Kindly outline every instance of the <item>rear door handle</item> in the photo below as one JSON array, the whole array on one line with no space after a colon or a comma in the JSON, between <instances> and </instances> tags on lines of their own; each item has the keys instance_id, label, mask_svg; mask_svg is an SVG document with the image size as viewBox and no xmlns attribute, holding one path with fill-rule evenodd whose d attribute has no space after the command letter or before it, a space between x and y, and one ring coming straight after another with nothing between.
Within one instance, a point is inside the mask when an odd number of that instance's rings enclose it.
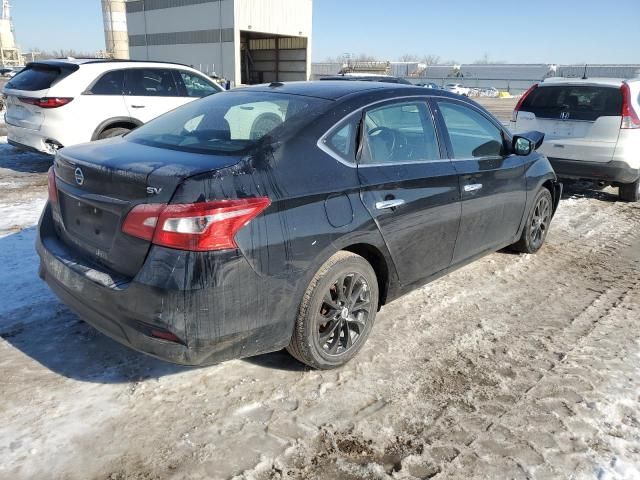
<instances>
[{"instance_id":1,"label":"rear door handle","mask_svg":"<svg viewBox=\"0 0 640 480\"><path fill-rule=\"evenodd\" d=\"M394 199L392 200L388 200L377 202L375 205L377 210L381 210L390 209L396 208L405 204L405 200L399 199Z\"/></svg>"},{"instance_id":2,"label":"rear door handle","mask_svg":"<svg viewBox=\"0 0 640 480\"><path fill-rule=\"evenodd\" d=\"M143 105L132 105L132 108L137 109L145 108L147 106Z\"/></svg>"},{"instance_id":3,"label":"rear door handle","mask_svg":"<svg viewBox=\"0 0 640 480\"><path fill-rule=\"evenodd\" d=\"M481 184L470 184L464 186L464 191L467 192L473 192L481 190L483 187L483 185Z\"/></svg>"}]
</instances>

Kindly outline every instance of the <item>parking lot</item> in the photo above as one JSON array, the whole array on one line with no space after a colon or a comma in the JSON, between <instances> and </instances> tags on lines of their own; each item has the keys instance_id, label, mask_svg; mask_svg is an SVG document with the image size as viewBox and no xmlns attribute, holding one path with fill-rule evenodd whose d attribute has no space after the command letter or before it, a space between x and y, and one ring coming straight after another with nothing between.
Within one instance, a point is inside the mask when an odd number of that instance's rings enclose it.
<instances>
[{"instance_id":1,"label":"parking lot","mask_svg":"<svg viewBox=\"0 0 640 480\"><path fill-rule=\"evenodd\" d=\"M96 332L63 306L38 278L34 227L46 198L46 172L52 161L47 157L16 151L0 135L0 288L6 298L0 303L0 393L0 478L130 479L189 478L297 479L452 478L640 478L640 335L640 204L619 202L614 189L569 188L561 203L545 247L537 256L497 252L386 306L377 317L375 329L359 357L336 371L310 371L283 352L196 369L178 367L135 353ZM482 99L505 122L516 100Z\"/></svg>"}]
</instances>

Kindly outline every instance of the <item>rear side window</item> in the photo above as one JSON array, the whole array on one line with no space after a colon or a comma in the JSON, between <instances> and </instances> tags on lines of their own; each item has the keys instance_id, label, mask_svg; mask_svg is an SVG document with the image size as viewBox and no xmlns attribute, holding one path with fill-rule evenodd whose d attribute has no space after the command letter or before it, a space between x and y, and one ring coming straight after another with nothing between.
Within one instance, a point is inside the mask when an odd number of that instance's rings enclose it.
<instances>
[{"instance_id":1,"label":"rear side window","mask_svg":"<svg viewBox=\"0 0 640 480\"><path fill-rule=\"evenodd\" d=\"M481 114L465 106L451 102L439 101L438 103L450 140L453 150L453 159L466 159L492 157L502 157L504 149L502 131Z\"/></svg>"},{"instance_id":2,"label":"rear side window","mask_svg":"<svg viewBox=\"0 0 640 480\"><path fill-rule=\"evenodd\" d=\"M325 145L336 154L346 161L350 162L354 162L355 156L356 131L359 122L354 118L339 126L328 136L323 141L324 145Z\"/></svg>"},{"instance_id":3,"label":"rear side window","mask_svg":"<svg viewBox=\"0 0 640 480\"><path fill-rule=\"evenodd\" d=\"M125 94L131 96L179 97L178 89L172 71L168 69L131 69L126 71L125 88Z\"/></svg>"},{"instance_id":4,"label":"rear side window","mask_svg":"<svg viewBox=\"0 0 640 480\"><path fill-rule=\"evenodd\" d=\"M396 163L422 161L439 160L440 156L434 127L431 116L427 114L427 105L421 102L413 102L411 103L393 104L378 108L367 112L364 120L363 149L360 164L367 164Z\"/></svg>"},{"instance_id":5,"label":"rear side window","mask_svg":"<svg viewBox=\"0 0 640 480\"><path fill-rule=\"evenodd\" d=\"M55 81L61 76L60 70L55 68L37 67L27 67L13 78L6 86L6 88L29 91L35 91L44 90L50 88Z\"/></svg>"},{"instance_id":6,"label":"rear side window","mask_svg":"<svg viewBox=\"0 0 640 480\"><path fill-rule=\"evenodd\" d=\"M620 89L615 87L585 86L577 86L548 86L536 88L524 101L521 110L535 114L539 118L546 118L572 120L594 121L603 116L621 116L623 98Z\"/></svg>"},{"instance_id":7,"label":"rear side window","mask_svg":"<svg viewBox=\"0 0 640 480\"><path fill-rule=\"evenodd\" d=\"M124 82L124 70L118 70L116 71L108 72L101 77L94 85L91 90L91 93L95 95L122 95Z\"/></svg>"},{"instance_id":8,"label":"rear side window","mask_svg":"<svg viewBox=\"0 0 640 480\"><path fill-rule=\"evenodd\" d=\"M181 71L178 74L178 81L181 82L184 87L184 92L187 97L201 98L213 94L218 93L219 91L210 80L208 80L201 76L191 72Z\"/></svg>"}]
</instances>

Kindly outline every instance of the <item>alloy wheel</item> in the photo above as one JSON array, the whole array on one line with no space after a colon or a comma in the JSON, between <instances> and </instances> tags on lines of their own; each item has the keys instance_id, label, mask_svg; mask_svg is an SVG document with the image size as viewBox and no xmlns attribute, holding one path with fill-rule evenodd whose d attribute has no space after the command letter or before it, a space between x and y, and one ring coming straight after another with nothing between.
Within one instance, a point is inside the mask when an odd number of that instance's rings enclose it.
<instances>
[{"instance_id":1,"label":"alloy wheel","mask_svg":"<svg viewBox=\"0 0 640 480\"><path fill-rule=\"evenodd\" d=\"M357 273L349 273L339 277L329 288L325 293L319 312L317 334L318 343L326 355L333 356L341 356L354 347L358 342L364 332L370 316L372 306L369 286L364 276Z\"/></svg>"},{"instance_id":2,"label":"alloy wheel","mask_svg":"<svg viewBox=\"0 0 640 480\"><path fill-rule=\"evenodd\" d=\"M541 196L536 204L531 221L530 234L530 242L534 249L538 249L544 241L547 234L551 218L552 211L551 204L547 196Z\"/></svg>"}]
</instances>

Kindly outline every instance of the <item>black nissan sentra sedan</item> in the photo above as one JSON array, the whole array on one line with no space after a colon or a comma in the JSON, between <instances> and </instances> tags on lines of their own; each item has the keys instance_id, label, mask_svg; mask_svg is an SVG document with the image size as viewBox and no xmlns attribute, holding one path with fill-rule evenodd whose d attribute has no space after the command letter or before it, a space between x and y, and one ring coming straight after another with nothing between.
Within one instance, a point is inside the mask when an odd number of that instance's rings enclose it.
<instances>
[{"instance_id":1,"label":"black nissan sentra sedan","mask_svg":"<svg viewBox=\"0 0 640 480\"><path fill-rule=\"evenodd\" d=\"M521 252L535 253L543 244L562 191L548 160L536 151L544 137L536 132L513 137L493 116L472 101L443 91L385 83L325 81L258 86L215 95L172 111L125 136L60 150L49 174L49 201L40 220L37 250L41 259L40 275L68 306L98 330L137 350L180 364L203 365L287 348L298 360L317 368L336 368L351 359L363 346L374 325L376 312L384 305L422 285L491 252L510 246Z\"/></svg>"}]
</instances>

